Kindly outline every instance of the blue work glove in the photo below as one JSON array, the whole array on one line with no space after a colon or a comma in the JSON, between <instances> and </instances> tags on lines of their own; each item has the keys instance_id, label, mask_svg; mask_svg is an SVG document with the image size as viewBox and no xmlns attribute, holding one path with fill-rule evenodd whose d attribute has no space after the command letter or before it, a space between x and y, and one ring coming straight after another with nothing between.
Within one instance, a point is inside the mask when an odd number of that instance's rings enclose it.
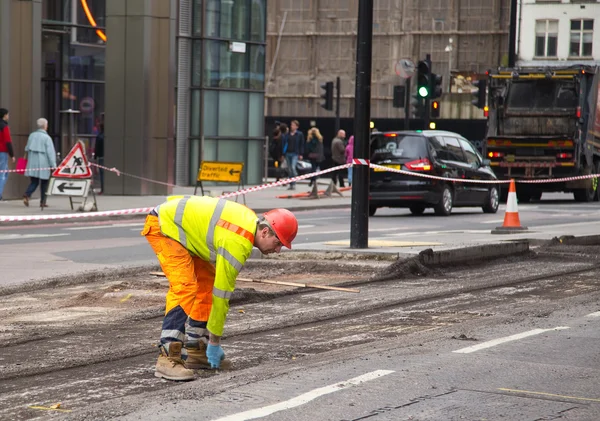
<instances>
[{"instance_id":1,"label":"blue work glove","mask_svg":"<svg viewBox=\"0 0 600 421\"><path fill-rule=\"evenodd\" d=\"M222 360L224 359L225 355L223 350L220 345L212 345L209 343L206 350L206 355L209 363L213 369L218 369Z\"/></svg>"}]
</instances>

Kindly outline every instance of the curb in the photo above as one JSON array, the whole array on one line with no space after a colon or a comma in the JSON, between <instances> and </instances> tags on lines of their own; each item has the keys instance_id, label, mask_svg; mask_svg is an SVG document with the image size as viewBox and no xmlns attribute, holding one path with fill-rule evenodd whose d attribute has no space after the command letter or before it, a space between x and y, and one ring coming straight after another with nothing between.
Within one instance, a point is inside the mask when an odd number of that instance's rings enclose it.
<instances>
[{"instance_id":1,"label":"curb","mask_svg":"<svg viewBox=\"0 0 600 421\"><path fill-rule=\"evenodd\" d=\"M138 219L144 219L147 215L143 213L137 214L129 214L106 216L93 216L77 218L64 219L36 220L14 221L7 221L1 222L1 226L3 227L31 225L49 225L81 223L87 221L99 222L104 221L118 221ZM296 211L304 211L316 209L338 209L347 208L351 206L349 202L348 204L335 204L329 205L325 204L317 206L309 206L303 205L284 207L286 206L281 206L293 212ZM275 206L267 208L251 208L258 214L264 213L274 208Z\"/></svg>"},{"instance_id":2,"label":"curb","mask_svg":"<svg viewBox=\"0 0 600 421\"><path fill-rule=\"evenodd\" d=\"M529 251L529 241L525 240L517 240L519 241L504 243L497 243L440 251L433 251L433 249L427 249L420 252L418 256L419 262L427 266L451 264L465 262L471 262L475 260L486 260L520 254L524 253Z\"/></svg>"}]
</instances>

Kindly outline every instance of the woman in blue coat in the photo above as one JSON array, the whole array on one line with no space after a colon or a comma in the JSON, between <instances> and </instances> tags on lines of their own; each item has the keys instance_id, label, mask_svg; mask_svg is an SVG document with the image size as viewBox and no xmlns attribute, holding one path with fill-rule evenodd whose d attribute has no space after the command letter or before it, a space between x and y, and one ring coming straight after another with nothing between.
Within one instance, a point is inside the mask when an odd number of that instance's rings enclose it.
<instances>
[{"instance_id":1,"label":"woman in blue coat","mask_svg":"<svg viewBox=\"0 0 600 421\"><path fill-rule=\"evenodd\" d=\"M25 157L27 160L27 166L24 175L30 177L31 182L23 197L24 206L29 206L29 199L38 186L41 185L41 195L40 208L47 207L46 200L46 193L47 187L51 174L51 168L56 168L56 154L53 142L47 132L48 122L44 117L37 120L38 130L30 134L25 150Z\"/></svg>"}]
</instances>

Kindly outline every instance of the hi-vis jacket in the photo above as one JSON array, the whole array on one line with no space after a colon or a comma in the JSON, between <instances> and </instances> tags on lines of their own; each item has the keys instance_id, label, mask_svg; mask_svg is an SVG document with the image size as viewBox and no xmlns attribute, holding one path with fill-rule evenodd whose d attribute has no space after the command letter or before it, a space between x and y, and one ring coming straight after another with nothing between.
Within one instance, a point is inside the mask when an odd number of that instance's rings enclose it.
<instances>
[{"instance_id":1,"label":"hi-vis jacket","mask_svg":"<svg viewBox=\"0 0 600 421\"><path fill-rule=\"evenodd\" d=\"M214 334L221 337L229 307L229 300L234 290L238 273L251 254L257 227L257 215L245 206L228 200L202 196L172 196L157 208L161 232L166 236L179 242L193 255L215 264L215 279L213 291L213 302L208 322L207 329Z\"/></svg>"}]
</instances>

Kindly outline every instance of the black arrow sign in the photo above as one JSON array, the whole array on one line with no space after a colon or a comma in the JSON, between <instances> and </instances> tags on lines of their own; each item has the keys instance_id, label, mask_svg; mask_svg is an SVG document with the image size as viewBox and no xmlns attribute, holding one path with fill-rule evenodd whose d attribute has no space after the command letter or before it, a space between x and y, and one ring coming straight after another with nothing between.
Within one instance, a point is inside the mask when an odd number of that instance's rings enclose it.
<instances>
[{"instance_id":1,"label":"black arrow sign","mask_svg":"<svg viewBox=\"0 0 600 421\"><path fill-rule=\"evenodd\" d=\"M66 190L82 190L84 186L69 186L68 183L64 182L57 186L58 190L62 193Z\"/></svg>"},{"instance_id":2,"label":"black arrow sign","mask_svg":"<svg viewBox=\"0 0 600 421\"><path fill-rule=\"evenodd\" d=\"M241 171L235 171L232 169L230 169L229 174L232 175L235 173L241 173Z\"/></svg>"}]
</instances>

